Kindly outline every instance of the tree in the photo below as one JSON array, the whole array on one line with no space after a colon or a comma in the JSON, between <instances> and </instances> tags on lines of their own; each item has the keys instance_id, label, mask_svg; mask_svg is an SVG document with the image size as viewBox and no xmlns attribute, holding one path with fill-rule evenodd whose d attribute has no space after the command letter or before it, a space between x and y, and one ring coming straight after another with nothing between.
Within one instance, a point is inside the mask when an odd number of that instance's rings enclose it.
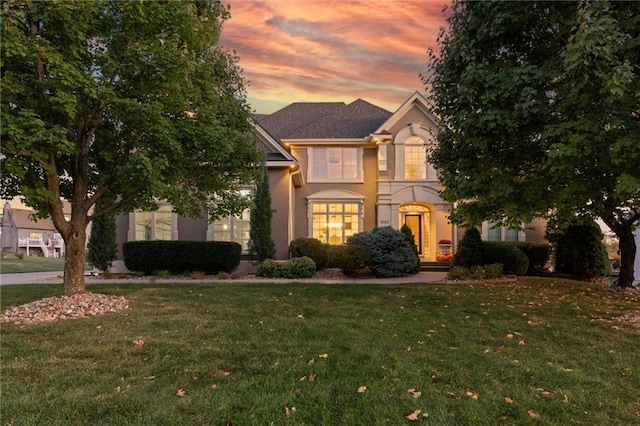
<instances>
[{"instance_id":1,"label":"tree","mask_svg":"<svg viewBox=\"0 0 640 426\"><path fill-rule=\"evenodd\" d=\"M268 177L265 169L260 180L259 180L255 195L255 199L251 210L250 219L250 236L249 247L251 255L255 256L259 262L274 258L275 254L275 246L271 234L271 225L272 215L271 198Z\"/></svg>"},{"instance_id":2,"label":"tree","mask_svg":"<svg viewBox=\"0 0 640 426\"><path fill-rule=\"evenodd\" d=\"M239 192L240 187L253 181L259 169L262 157L252 137L243 79L235 56L216 45L223 23L229 16L228 7L215 0L160 2L86 1L55 1L11 0L2 3L2 148L1 165L3 169L0 194L3 198L19 196L42 217L49 216L65 241L66 253L63 294L70 295L85 292L84 273L86 229L91 220L101 215L126 213L137 209L154 210L159 200L167 200L178 215L199 216L205 209L214 217L241 212L250 205ZM100 212L91 214L90 210L100 198L109 201ZM61 198L71 203L71 216L67 220L63 214Z\"/></svg>"},{"instance_id":3,"label":"tree","mask_svg":"<svg viewBox=\"0 0 640 426\"><path fill-rule=\"evenodd\" d=\"M478 226L484 219L516 227L536 217L565 216L567 209L574 216L600 217L619 237L622 255L619 285L631 286L636 249L632 232L640 217L640 69L640 2L508 2L492 1L463 3L455 0L448 20L449 28L440 32L439 53L431 52L430 67L422 80L431 87L430 98L441 121L437 147L432 158L444 184L443 199L458 202L450 220L467 227Z\"/></svg>"},{"instance_id":4,"label":"tree","mask_svg":"<svg viewBox=\"0 0 640 426\"><path fill-rule=\"evenodd\" d=\"M112 265L112 261L116 258L117 249L116 234L116 218L111 214L99 215L93 220L89 240L87 247L88 251L87 256L90 263L95 267L102 271L108 271ZM105 203L104 199L99 199L93 211L96 214L102 210Z\"/></svg>"}]
</instances>

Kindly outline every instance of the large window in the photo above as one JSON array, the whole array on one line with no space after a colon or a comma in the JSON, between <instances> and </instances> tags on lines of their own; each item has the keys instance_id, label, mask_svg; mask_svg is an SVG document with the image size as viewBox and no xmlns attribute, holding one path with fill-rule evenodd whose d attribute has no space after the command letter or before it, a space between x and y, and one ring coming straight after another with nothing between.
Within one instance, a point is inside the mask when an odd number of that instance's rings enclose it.
<instances>
[{"instance_id":1,"label":"large window","mask_svg":"<svg viewBox=\"0 0 640 426\"><path fill-rule=\"evenodd\" d=\"M155 211L151 212L137 211L133 213L134 219L134 240L172 240L172 207L169 205L162 205Z\"/></svg>"},{"instance_id":2,"label":"large window","mask_svg":"<svg viewBox=\"0 0 640 426\"><path fill-rule=\"evenodd\" d=\"M404 146L404 179L426 179L426 151L424 141L419 136L414 136L407 139Z\"/></svg>"},{"instance_id":3,"label":"large window","mask_svg":"<svg viewBox=\"0 0 640 426\"><path fill-rule=\"evenodd\" d=\"M352 148L328 147L326 148L309 148L310 160L309 181L362 181L362 150L359 148Z\"/></svg>"},{"instance_id":4,"label":"large window","mask_svg":"<svg viewBox=\"0 0 640 426\"><path fill-rule=\"evenodd\" d=\"M510 228L502 226L498 226L494 223L485 222L483 225L483 236L485 240L490 241L519 241L520 237L520 233L518 229Z\"/></svg>"},{"instance_id":5,"label":"large window","mask_svg":"<svg viewBox=\"0 0 640 426\"><path fill-rule=\"evenodd\" d=\"M314 202L312 205L312 237L317 239L324 243L335 245L339 245L345 243L348 237L359 232L359 203L334 203Z\"/></svg>"},{"instance_id":6,"label":"large window","mask_svg":"<svg viewBox=\"0 0 640 426\"><path fill-rule=\"evenodd\" d=\"M212 236L214 241L228 241L240 243L243 251L247 251L250 237L250 210L248 209L238 216L232 216L217 220L212 223L212 227L213 231Z\"/></svg>"}]
</instances>

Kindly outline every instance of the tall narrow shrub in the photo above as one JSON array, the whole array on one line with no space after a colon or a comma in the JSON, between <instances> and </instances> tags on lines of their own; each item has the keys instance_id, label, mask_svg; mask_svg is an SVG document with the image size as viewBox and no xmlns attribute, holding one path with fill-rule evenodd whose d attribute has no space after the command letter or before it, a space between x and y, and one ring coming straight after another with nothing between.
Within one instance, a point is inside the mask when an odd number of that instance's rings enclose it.
<instances>
[{"instance_id":1,"label":"tall narrow shrub","mask_svg":"<svg viewBox=\"0 0 640 426\"><path fill-rule=\"evenodd\" d=\"M589 279L604 276L610 272L610 267L601 229L593 220L582 220L573 222L555 231L556 236L549 238L556 243L556 269L558 273L570 274L576 277Z\"/></svg>"},{"instance_id":2,"label":"tall narrow shrub","mask_svg":"<svg viewBox=\"0 0 640 426\"><path fill-rule=\"evenodd\" d=\"M93 213L95 218L92 223L91 232L88 243L88 251L87 256L90 263L96 268L102 271L107 271L111 268L113 260L116 258L117 249L116 234L116 220L114 215L101 213L104 208L104 203L101 198L96 205Z\"/></svg>"},{"instance_id":3,"label":"tall narrow shrub","mask_svg":"<svg viewBox=\"0 0 640 426\"><path fill-rule=\"evenodd\" d=\"M413 273L417 273L420 271L421 265L418 248L415 242L415 237L412 232L408 225L406 223L401 227L400 231L409 245L411 246L415 255L415 267Z\"/></svg>"},{"instance_id":4,"label":"tall narrow shrub","mask_svg":"<svg viewBox=\"0 0 640 426\"><path fill-rule=\"evenodd\" d=\"M483 255L484 251L483 244L479 230L476 227L467 229L459 244L453 260L453 266L460 266L469 268L475 266L482 266L484 263Z\"/></svg>"},{"instance_id":5,"label":"tall narrow shrub","mask_svg":"<svg viewBox=\"0 0 640 426\"><path fill-rule=\"evenodd\" d=\"M272 212L271 207L271 197L267 173L265 168L256 190L254 202L250 215L250 233L249 250L251 255L261 262L267 259L271 259L275 257L275 245L272 238L271 231Z\"/></svg>"}]
</instances>

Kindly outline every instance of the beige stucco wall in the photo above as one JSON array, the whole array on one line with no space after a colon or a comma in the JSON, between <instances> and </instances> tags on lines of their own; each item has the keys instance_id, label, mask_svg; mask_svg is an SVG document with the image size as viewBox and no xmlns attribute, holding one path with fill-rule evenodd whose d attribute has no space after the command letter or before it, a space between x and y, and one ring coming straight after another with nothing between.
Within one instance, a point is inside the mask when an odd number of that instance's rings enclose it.
<instances>
[{"instance_id":1,"label":"beige stucco wall","mask_svg":"<svg viewBox=\"0 0 640 426\"><path fill-rule=\"evenodd\" d=\"M288 258L288 248L291 237L290 224L289 220L290 216L289 202L291 187L292 187L289 169L285 168L269 169L269 180L272 210L272 236L276 249L276 259L284 259Z\"/></svg>"}]
</instances>

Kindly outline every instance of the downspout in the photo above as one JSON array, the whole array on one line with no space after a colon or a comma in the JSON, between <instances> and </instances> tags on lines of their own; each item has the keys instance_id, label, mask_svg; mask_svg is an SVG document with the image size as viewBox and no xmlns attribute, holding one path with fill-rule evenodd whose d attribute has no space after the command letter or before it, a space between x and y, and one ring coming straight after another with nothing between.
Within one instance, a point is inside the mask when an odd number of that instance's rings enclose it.
<instances>
[{"instance_id":1,"label":"downspout","mask_svg":"<svg viewBox=\"0 0 640 426\"><path fill-rule=\"evenodd\" d=\"M300 180L302 181L301 169L298 164L296 170L290 173L290 177L289 200L289 212L288 229L288 233L287 244L289 245L293 239L294 235L294 226L295 220L294 216L295 212L294 207L295 198L294 193L295 189L294 178L296 175L300 175Z\"/></svg>"}]
</instances>

